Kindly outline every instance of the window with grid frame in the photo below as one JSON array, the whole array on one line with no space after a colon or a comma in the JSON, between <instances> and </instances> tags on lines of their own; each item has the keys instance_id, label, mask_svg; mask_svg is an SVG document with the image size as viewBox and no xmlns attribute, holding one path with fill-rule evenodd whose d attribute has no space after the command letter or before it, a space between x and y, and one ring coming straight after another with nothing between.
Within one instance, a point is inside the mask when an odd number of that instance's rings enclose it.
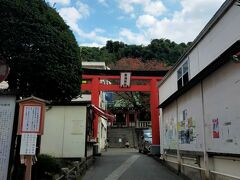
<instances>
[{"instance_id":1,"label":"window with grid frame","mask_svg":"<svg viewBox=\"0 0 240 180\"><path fill-rule=\"evenodd\" d=\"M178 78L177 83L178 89L182 88L184 86L188 83L189 79L189 62L188 60L178 69L177 74L177 80Z\"/></svg>"}]
</instances>

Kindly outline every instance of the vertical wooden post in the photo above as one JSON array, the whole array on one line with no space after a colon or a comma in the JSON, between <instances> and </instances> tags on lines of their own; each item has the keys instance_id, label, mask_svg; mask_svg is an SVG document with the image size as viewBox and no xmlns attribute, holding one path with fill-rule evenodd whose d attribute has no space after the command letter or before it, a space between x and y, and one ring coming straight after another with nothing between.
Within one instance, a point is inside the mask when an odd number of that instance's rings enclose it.
<instances>
[{"instance_id":1,"label":"vertical wooden post","mask_svg":"<svg viewBox=\"0 0 240 180\"><path fill-rule=\"evenodd\" d=\"M26 155L25 157L26 161L25 165L26 165L25 180L31 180L31 176L32 166L32 156L30 155Z\"/></svg>"}]
</instances>

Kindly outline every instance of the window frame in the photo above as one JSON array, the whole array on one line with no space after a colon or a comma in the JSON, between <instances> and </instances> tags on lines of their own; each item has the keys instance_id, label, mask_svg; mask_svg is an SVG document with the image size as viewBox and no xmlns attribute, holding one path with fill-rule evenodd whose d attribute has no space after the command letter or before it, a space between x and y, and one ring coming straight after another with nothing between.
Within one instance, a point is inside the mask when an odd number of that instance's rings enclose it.
<instances>
[{"instance_id":1,"label":"window frame","mask_svg":"<svg viewBox=\"0 0 240 180\"><path fill-rule=\"evenodd\" d=\"M188 59L178 68L177 73L177 85L178 89L179 89L185 86L189 81L189 59Z\"/></svg>"}]
</instances>

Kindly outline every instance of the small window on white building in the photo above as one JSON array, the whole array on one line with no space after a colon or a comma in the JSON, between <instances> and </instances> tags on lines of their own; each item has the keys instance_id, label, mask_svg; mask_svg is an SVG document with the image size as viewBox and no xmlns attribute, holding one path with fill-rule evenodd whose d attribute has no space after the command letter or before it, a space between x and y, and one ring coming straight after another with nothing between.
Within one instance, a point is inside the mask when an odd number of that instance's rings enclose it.
<instances>
[{"instance_id":1,"label":"small window on white building","mask_svg":"<svg viewBox=\"0 0 240 180\"><path fill-rule=\"evenodd\" d=\"M177 73L178 82L177 80L178 89L179 89L184 86L186 85L189 80L189 64L187 60L178 70Z\"/></svg>"}]
</instances>

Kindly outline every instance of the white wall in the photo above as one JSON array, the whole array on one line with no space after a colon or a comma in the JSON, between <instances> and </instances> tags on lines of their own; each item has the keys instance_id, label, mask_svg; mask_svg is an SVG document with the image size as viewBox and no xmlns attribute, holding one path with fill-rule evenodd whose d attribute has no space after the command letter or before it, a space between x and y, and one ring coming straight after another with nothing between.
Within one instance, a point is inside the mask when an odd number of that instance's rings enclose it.
<instances>
[{"instance_id":1,"label":"white wall","mask_svg":"<svg viewBox=\"0 0 240 180\"><path fill-rule=\"evenodd\" d=\"M235 153L240 154L240 130L239 132L240 124L240 64L230 62L222 68L218 70L213 74L203 81L204 103L205 111L205 115L207 138L207 143L208 151L213 152ZM217 119L219 126L219 138L213 138L213 119Z\"/></svg>"},{"instance_id":2,"label":"white wall","mask_svg":"<svg viewBox=\"0 0 240 180\"><path fill-rule=\"evenodd\" d=\"M64 107L60 106L58 107L53 107L49 110L46 111L45 116L44 129L44 133L41 137L41 142L40 153L48 154L52 155L56 157L62 157L63 155L63 148L62 150L63 144L63 140L64 132L63 134L64 126L64 121L65 123L64 114Z\"/></svg>"},{"instance_id":3,"label":"white wall","mask_svg":"<svg viewBox=\"0 0 240 180\"><path fill-rule=\"evenodd\" d=\"M204 38L198 45L199 57L199 69L200 71L204 68L220 55L221 53L227 49L235 42L240 39L240 26L239 22L240 16L240 8L234 4L229 10L220 20L214 27Z\"/></svg>"},{"instance_id":4,"label":"white wall","mask_svg":"<svg viewBox=\"0 0 240 180\"><path fill-rule=\"evenodd\" d=\"M107 141L105 141L107 138L107 121L104 119L100 117L99 116L98 125L98 144L99 144L98 148L100 154L101 150L103 150L105 146L105 142Z\"/></svg>"},{"instance_id":5,"label":"white wall","mask_svg":"<svg viewBox=\"0 0 240 180\"><path fill-rule=\"evenodd\" d=\"M168 77L168 80L164 82L165 83L161 85L159 89L159 100L160 104L163 102L172 94L177 90L177 71L174 71L172 75Z\"/></svg>"},{"instance_id":6,"label":"white wall","mask_svg":"<svg viewBox=\"0 0 240 180\"><path fill-rule=\"evenodd\" d=\"M160 122L161 128L162 126L163 131L161 131L162 135L164 138L160 139L164 142L162 144L165 149L177 149L178 134L177 129L177 107L175 102L173 103L162 111L162 119L163 117L162 125Z\"/></svg>"},{"instance_id":7,"label":"white wall","mask_svg":"<svg viewBox=\"0 0 240 180\"><path fill-rule=\"evenodd\" d=\"M45 120L44 130L44 134L41 139L41 145L40 152L44 154L48 154L57 157L69 158L74 157L84 157L85 153L85 146L86 124L86 106L53 106L48 110L46 111Z\"/></svg>"},{"instance_id":8,"label":"white wall","mask_svg":"<svg viewBox=\"0 0 240 180\"><path fill-rule=\"evenodd\" d=\"M192 89L186 94L182 96L175 101L174 101L168 106L162 110L163 115L162 123L161 127L165 129L161 132L163 132L164 148L169 149L177 149L177 143L179 140L179 146L180 150L193 151L202 151L203 145L203 137L202 133L203 129L203 122L202 107L201 90L200 85L198 85ZM188 139L183 135L189 131L192 132L190 136L191 139L190 142L183 142ZM185 120L183 120L183 111L186 110L187 114ZM180 141L179 136L182 136L183 141Z\"/></svg>"},{"instance_id":9,"label":"white wall","mask_svg":"<svg viewBox=\"0 0 240 180\"><path fill-rule=\"evenodd\" d=\"M190 62L189 63L190 68L189 73L190 77L188 78L191 79L195 76L219 56L233 44L240 39L240 25L239 21L240 17L240 6L233 5L219 21L206 35L195 47L188 56ZM170 96L177 91L177 73L176 73L179 68L184 63L181 63L167 79L161 84L159 89L160 93L160 104L166 100Z\"/></svg>"}]
</instances>

